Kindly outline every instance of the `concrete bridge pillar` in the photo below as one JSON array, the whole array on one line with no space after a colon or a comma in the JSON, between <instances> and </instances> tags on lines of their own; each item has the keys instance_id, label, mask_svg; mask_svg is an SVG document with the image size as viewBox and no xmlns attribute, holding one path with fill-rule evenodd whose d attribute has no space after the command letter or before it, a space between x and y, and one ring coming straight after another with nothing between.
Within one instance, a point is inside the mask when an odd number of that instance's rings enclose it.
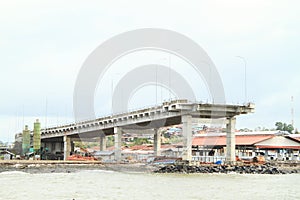
<instances>
[{"instance_id":1,"label":"concrete bridge pillar","mask_svg":"<svg viewBox=\"0 0 300 200\"><path fill-rule=\"evenodd\" d=\"M161 131L158 129L154 129L154 156L160 156L161 154Z\"/></svg>"},{"instance_id":2,"label":"concrete bridge pillar","mask_svg":"<svg viewBox=\"0 0 300 200\"><path fill-rule=\"evenodd\" d=\"M106 149L106 138L105 134L102 133L100 136L100 151L105 151Z\"/></svg>"},{"instance_id":3,"label":"concrete bridge pillar","mask_svg":"<svg viewBox=\"0 0 300 200\"><path fill-rule=\"evenodd\" d=\"M71 138L66 135L65 134L63 138L64 144L64 160L67 160L67 158L70 154L72 146L71 148Z\"/></svg>"},{"instance_id":4,"label":"concrete bridge pillar","mask_svg":"<svg viewBox=\"0 0 300 200\"><path fill-rule=\"evenodd\" d=\"M122 136L122 128L120 127L114 127L114 138L115 142L114 140L115 146L115 160L118 162L122 161L121 160L121 148L122 140L121 142Z\"/></svg>"},{"instance_id":5,"label":"concrete bridge pillar","mask_svg":"<svg viewBox=\"0 0 300 200\"><path fill-rule=\"evenodd\" d=\"M182 126L183 136L183 147L182 158L183 160L187 160L191 161L192 159L192 116L190 115L183 115L182 118L183 128Z\"/></svg>"},{"instance_id":6,"label":"concrete bridge pillar","mask_svg":"<svg viewBox=\"0 0 300 200\"><path fill-rule=\"evenodd\" d=\"M226 126L226 133L227 131L226 138L226 162L229 164L234 164L236 163L235 148L236 143L235 140L235 130L236 118L234 117L230 118L228 118L228 122Z\"/></svg>"}]
</instances>

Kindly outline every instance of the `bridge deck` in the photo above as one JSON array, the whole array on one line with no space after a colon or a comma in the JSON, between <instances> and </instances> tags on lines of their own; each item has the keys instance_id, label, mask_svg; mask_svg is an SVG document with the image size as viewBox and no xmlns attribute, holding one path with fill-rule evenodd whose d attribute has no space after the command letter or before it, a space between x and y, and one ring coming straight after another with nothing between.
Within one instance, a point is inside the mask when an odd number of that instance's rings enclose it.
<instances>
[{"instance_id":1,"label":"bridge deck","mask_svg":"<svg viewBox=\"0 0 300 200\"><path fill-rule=\"evenodd\" d=\"M213 104L194 102L189 102L186 100L174 100L176 101L164 102L162 105L134 111L126 113L117 114L100 118L80 122L57 127L53 127L42 130L41 135L42 139L57 137L61 137L65 135L69 135L76 138L80 133L80 137L97 137L101 132L107 135L113 135L113 127L120 127L130 129L148 129L180 124L182 119L182 116L187 115L197 118L210 118L214 119L219 118L230 118L242 114L253 113L255 108L254 104L240 105Z\"/></svg>"}]
</instances>

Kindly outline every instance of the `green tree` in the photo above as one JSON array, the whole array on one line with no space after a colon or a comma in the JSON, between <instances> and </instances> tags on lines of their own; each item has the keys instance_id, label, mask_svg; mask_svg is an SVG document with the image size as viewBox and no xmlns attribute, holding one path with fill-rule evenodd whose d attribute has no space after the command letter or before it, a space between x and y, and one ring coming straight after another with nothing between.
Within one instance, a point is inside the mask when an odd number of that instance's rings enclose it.
<instances>
[{"instance_id":1,"label":"green tree","mask_svg":"<svg viewBox=\"0 0 300 200\"><path fill-rule=\"evenodd\" d=\"M292 133L294 129L294 127L290 124L285 127L285 131L289 131L287 132Z\"/></svg>"},{"instance_id":2,"label":"green tree","mask_svg":"<svg viewBox=\"0 0 300 200\"><path fill-rule=\"evenodd\" d=\"M107 140L106 143L107 147L115 146L114 145L114 136L107 136Z\"/></svg>"},{"instance_id":3,"label":"green tree","mask_svg":"<svg viewBox=\"0 0 300 200\"><path fill-rule=\"evenodd\" d=\"M294 129L294 127L290 124L288 124L280 122L276 122L275 124L276 128L276 130L282 131L286 131L290 133L292 133Z\"/></svg>"},{"instance_id":4,"label":"green tree","mask_svg":"<svg viewBox=\"0 0 300 200\"><path fill-rule=\"evenodd\" d=\"M150 144L150 143L147 138L134 138L133 142L132 142L131 146L137 145Z\"/></svg>"},{"instance_id":5,"label":"green tree","mask_svg":"<svg viewBox=\"0 0 300 200\"><path fill-rule=\"evenodd\" d=\"M83 142L79 141L75 141L74 144L75 147L84 148L85 148L85 144L84 146Z\"/></svg>"},{"instance_id":6,"label":"green tree","mask_svg":"<svg viewBox=\"0 0 300 200\"><path fill-rule=\"evenodd\" d=\"M283 123L281 122L277 122L275 123L276 129L277 130L283 131Z\"/></svg>"}]
</instances>

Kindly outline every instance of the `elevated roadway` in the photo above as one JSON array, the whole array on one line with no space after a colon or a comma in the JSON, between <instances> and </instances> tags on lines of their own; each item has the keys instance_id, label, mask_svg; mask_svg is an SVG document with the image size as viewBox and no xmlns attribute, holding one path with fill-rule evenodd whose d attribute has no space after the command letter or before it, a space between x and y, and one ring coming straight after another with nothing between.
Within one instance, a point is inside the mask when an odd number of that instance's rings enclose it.
<instances>
[{"instance_id":1,"label":"elevated roadway","mask_svg":"<svg viewBox=\"0 0 300 200\"><path fill-rule=\"evenodd\" d=\"M53 127L42 130L41 134L42 144L50 143L52 147L63 149L65 160L72 150L72 142L79 139L100 137L100 144L101 150L105 150L105 137L109 135L115 135L115 158L118 162L121 158L121 142L122 132L125 130L154 130L155 145L155 154L159 154L160 147L160 135L157 131L159 128L172 125L183 124L184 148L183 159L187 160L191 160L191 151L192 131L191 124L193 118L202 119L225 119L227 130L227 162L235 162L235 139L234 135L236 119L236 116L243 114L253 113L255 109L254 104L249 103L245 105L237 105L215 104L196 102L190 102L186 100L175 100L173 101L165 102L161 105L133 111L126 113L115 114L113 115L66 125L62 126ZM59 145L54 143L61 143L60 148Z\"/></svg>"}]
</instances>

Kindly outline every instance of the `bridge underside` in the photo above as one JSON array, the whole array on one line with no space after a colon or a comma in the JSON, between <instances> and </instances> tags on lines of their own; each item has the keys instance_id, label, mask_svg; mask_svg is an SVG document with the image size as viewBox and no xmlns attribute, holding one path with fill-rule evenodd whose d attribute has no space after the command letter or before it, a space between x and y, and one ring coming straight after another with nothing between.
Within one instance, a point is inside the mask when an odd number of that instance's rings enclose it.
<instances>
[{"instance_id":1,"label":"bridge underside","mask_svg":"<svg viewBox=\"0 0 300 200\"><path fill-rule=\"evenodd\" d=\"M122 133L125 132L134 130L138 132L153 131L155 144L154 143L155 155L160 155L160 133L158 132L158 128L174 125L182 124L183 128L182 128L184 139L182 159L191 160L192 154L191 148L192 144L192 119L225 119L227 131L227 144L226 153L228 162L235 162L235 116L242 114L250 113L254 111L254 107L251 103L245 106L231 105L221 105L207 104L189 103L181 100L179 101L165 103L161 106L136 111L129 113L107 117L69 125L47 129L42 132L42 143L46 144L51 143L61 143L57 145L57 149L62 149L62 143L63 145L64 158L65 160L72 150L72 142L81 140L88 141L92 141L96 137L98 142L100 137L100 150L105 150L106 144L105 136L114 135L115 141L115 159L120 162L121 154L121 143Z\"/></svg>"}]
</instances>

